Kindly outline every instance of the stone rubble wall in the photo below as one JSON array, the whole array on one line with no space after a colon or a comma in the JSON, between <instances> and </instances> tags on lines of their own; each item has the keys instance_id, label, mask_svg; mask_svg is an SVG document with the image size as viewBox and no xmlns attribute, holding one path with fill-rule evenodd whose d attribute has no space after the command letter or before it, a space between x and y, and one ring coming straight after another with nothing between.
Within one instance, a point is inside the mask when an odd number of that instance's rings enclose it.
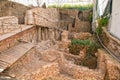
<instances>
[{"instance_id":1,"label":"stone rubble wall","mask_svg":"<svg viewBox=\"0 0 120 80\"><path fill-rule=\"evenodd\" d=\"M105 75L101 74L101 71L94 69L96 70L92 69L89 69L89 68L74 64L74 59L73 61L69 60L66 59L66 56L64 56L64 52L62 52L52 49L49 50L41 51L39 53L42 60L49 62L54 62L58 63L60 68L60 72L66 73L66 74L71 76L72 77L76 80L78 79L83 80L87 79L88 80L88 79L91 80L103 80L103 79ZM69 57L68 55L67 57Z\"/></svg>"},{"instance_id":2,"label":"stone rubble wall","mask_svg":"<svg viewBox=\"0 0 120 80\"><path fill-rule=\"evenodd\" d=\"M33 9L26 11L25 23L30 25L32 24L37 25L38 41L39 42L43 40L47 40L49 39L54 41L55 40L60 40L61 36L60 36L63 30L68 30L69 32L73 32L73 31L77 32L82 31L82 32L86 32L90 30L90 22L86 20L85 22L80 20L78 17L79 10L73 10L65 9L49 8L37 8ZM86 12L83 12L85 16L82 16L88 19L89 14L86 10Z\"/></svg>"},{"instance_id":3,"label":"stone rubble wall","mask_svg":"<svg viewBox=\"0 0 120 80\"><path fill-rule=\"evenodd\" d=\"M34 9L29 10L26 12L25 23L28 24L35 24L43 27L54 28L58 28L58 29L60 28L65 30L69 29L68 30L72 32L75 31L80 32L78 31L82 32L80 31L86 32L90 31L90 22L88 20L89 15L90 11L83 11L83 16L82 14L83 20L80 20L78 16L79 10L62 9L52 8L36 8Z\"/></svg>"},{"instance_id":4,"label":"stone rubble wall","mask_svg":"<svg viewBox=\"0 0 120 80\"><path fill-rule=\"evenodd\" d=\"M78 39L83 40L89 39L93 36L88 32L81 32L79 33L74 33L73 36L74 39Z\"/></svg>"},{"instance_id":5,"label":"stone rubble wall","mask_svg":"<svg viewBox=\"0 0 120 80\"><path fill-rule=\"evenodd\" d=\"M60 60L59 58L59 64L62 72L63 71L65 73L66 73L72 76L73 78L83 80L87 79L88 80L88 79L91 80L103 80L104 77L105 76L100 73L102 72L96 69L90 69L86 67L81 66L79 65L80 66L73 64L75 63L66 60L64 56L61 56Z\"/></svg>"},{"instance_id":6,"label":"stone rubble wall","mask_svg":"<svg viewBox=\"0 0 120 80\"><path fill-rule=\"evenodd\" d=\"M14 35L12 35L2 40L0 40L0 51L3 51L16 45L19 44L20 39L22 41L23 41L35 43L36 41L36 36L37 38L36 33L36 27L32 26L32 27L26 30L22 30L21 32L17 33ZM9 34L11 34L15 32L10 32L12 33L4 34L0 37L4 36L2 37L4 37ZM24 27L25 27L25 26L24 25ZM16 31L17 31L17 30L16 29Z\"/></svg>"},{"instance_id":7,"label":"stone rubble wall","mask_svg":"<svg viewBox=\"0 0 120 80\"><path fill-rule=\"evenodd\" d=\"M59 9L60 13L64 14L68 14L70 16L74 18L77 17L79 11L77 10L64 9Z\"/></svg>"},{"instance_id":8,"label":"stone rubble wall","mask_svg":"<svg viewBox=\"0 0 120 80\"><path fill-rule=\"evenodd\" d=\"M19 60L14 65L10 67L7 71L12 77L17 77L18 79L33 80L43 80L48 77L54 77L58 76L63 73L66 75L69 75L71 78L71 80L73 79L76 80L102 80L106 79L106 80L110 79L111 80L119 80L120 72L119 74L120 68L120 64L115 61L107 54L102 50L98 50L97 54L96 52L97 62L97 68L95 69L90 69L81 65L77 65L74 63L74 59L78 59L81 57L77 56L72 56L65 52L59 51L59 49L56 49L56 50L52 48L53 49L43 50L39 50L39 48L34 48L31 50ZM68 32L66 31L65 30L62 34L62 41L67 41L68 39ZM64 43L63 45L65 45Z\"/></svg>"},{"instance_id":9,"label":"stone rubble wall","mask_svg":"<svg viewBox=\"0 0 120 80\"><path fill-rule=\"evenodd\" d=\"M120 68L120 67L119 63L114 60L107 54L102 50L98 50L98 53L97 51L96 55L98 58L97 68L95 69L89 69L89 68L74 64L74 60L68 60L72 57L71 56L67 56L67 57L64 55L68 54L68 55L70 54L66 53L52 49L49 50L41 51L39 53L41 57L41 59L46 61L49 62L56 62L58 63L60 67L60 71L64 73L65 73L70 76L76 80L78 79L83 80L105 80L103 79L109 80L107 79L114 80L119 80L120 72L119 74Z\"/></svg>"},{"instance_id":10,"label":"stone rubble wall","mask_svg":"<svg viewBox=\"0 0 120 80\"><path fill-rule=\"evenodd\" d=\"M103 28L102 31L101 37L102 41L107 48L113 53L115 54L113 55L116 55L120 60L120 42L117 38L113 37L110 33L107 32L106 28Z\"/></svg>"},{"instance_id":11,"label":"stone rubble wall","mask_svg":"<svg viewBox=\"0 0 120 80\"><path fill-rule=\"evenodd\" d=\"M74 22L69 22L69 24L67 24L68 27L69 25L69 30L68 28L69 32L89 32L90 30L90 23L88 19L90 14L90 11L81 11L82 13L83 20L80 20L79 17L79 10L73 10L65 9L67 10L62 9L58 10L60 11L60 13L64 14L69 15L69 17L73 18L75 20L75 24ZM64 23L65 24L61 24L63 25L67 25ZM74 25L73 26L73 24L74 24Z\"/></svg>"},{"instance_id":12,"label":"stone rubble wall","mask_svg":"<svg viewBox=\"0 0 120 80\"><path fill-rule=\"evenodd\" d=\"M0 34L3 34L11 31L17 28L19 28L18 23L18 18L14 16L7 16L3 17L0 17Z\"/></svg>"},{"instance_id":13,"label":"stone rubble wall","mask_svg":"<svg viewBox=\"0 0 120 80\"><path fill-rule=\"evenodd\" d=\"M30 9L30 7L28 7L19 3L14 2L9 0L0 0L0 17L5 16L14 16L18 17L18 23L23 24L24 24L24 19L26 10Z\"/></svg>"}]
</instances>

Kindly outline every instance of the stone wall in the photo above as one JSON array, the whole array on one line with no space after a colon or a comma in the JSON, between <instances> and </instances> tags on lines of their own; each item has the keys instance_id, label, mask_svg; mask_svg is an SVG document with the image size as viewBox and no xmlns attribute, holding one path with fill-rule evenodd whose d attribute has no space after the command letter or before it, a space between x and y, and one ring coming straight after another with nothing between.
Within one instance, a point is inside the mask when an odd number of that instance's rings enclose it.
<instances>
[{"instance_id":1,"label":"stone wall","mask_svg":"<svg viewBox=\"0 0 120 80\"><path fill-rule=\"evenodd\" d=\"M26 12L25 23L28 24L34 24L45 27L51 28L55 28L59 29L60 28L64 30L68 30L72 32L75 31L79 32L82 31L86 32L90 31L90 22L88 20L88 16L89 18L90 11L80 11L82 12L81 16L82 14L82 20L79 19L79 14L80 16L79 12L80 14L79 10L62 9L52 8L36 8L34 9L29 10Z\"/></svg>"},{"instance_id":2,"label":"stone wall","mask_svg":"<svg viewBox=\"0 0 120 80\"><path fill-rule=\"evenodd\" d=\"M103 64L105 63L103 62L101 62L105 59L102 57L101 56L99 60L98 58L98 64L102 67L100 67L96 69L90 69L81 65L78 65L74 64L75 57L77 59L79 58L77 57L68 56L69 54L64 52L59 51L52 49L47 50L39 51L40 59L41 59L48 62L56 62L58 63L60 68L60 72L64 73L65 75L69 75L70 77L75 79L76 80L78 79L83 80L103 80L105 75L105 73L104 68L101 68L106 66L104 65L100 65ZM67 57L66 54L67 54L68 54Z\"/></svg>"},{"instance_id":3,"label":"stone wall","mask_svg":"<svg viewBox=\"0 0 120 80\"><path fill-rule=\"evenodd\" d=\"M102 41L107 48L115 55L120 59L120 41L116 38L111 35L106 29L107 28L103 28L102 31L101 37Z\"/></svg>"},{"instance_id":4,"label":"stone wall","mask_svg":"<svg viewBox=\"0 0 120 80\"><path fill-rule=\"evenodd\" d=\"M89 32L90 30L90 23L88 17L89 19L90 11L81 11L77 10L63 9L59 9L60 14L62 15L65 14L63 15L68 15L69 17L69 22L65 22L67 23L63 22L65 23L61 24L63 26L68 26L69 29L67 29L71 32ZM70 19L70 18L72 18L71 22ZM66 19L65 17L64 19Z\"/></svg>"},{"instance_id":5,"label":"stone wall","mask_svg":"<svg viewBox=\"0 0 120 80\"><path fill-rule=\"evenodd\" d=\"M7 16L3 17L0 17L0 34L3 34L11 31L17 28L19 28L18 23L18 18L14 16Z\"/></svg>"},{"instance_id":6,"label":"stone wall","mask_svg":"<svg viewBox=\"0 0 120 80\"><path fill-rule=\"evenodd\" d=\"M98 67L99 65L98 69L99 67L99 71L100 69L102 73L103 76L105 74L105 78L103 79L108 80L119 80L120 78L120 63L118 62L114 59L113 60L113 56L112 58L108 53L107 55L106 51L102 50L99 49L98 52L99 62L97 63L99 63ZM102 69L103 70L101 70L101 69ZM107 73L105 73L105 72L106 72Z\"/></svg>"},{"instance_id":7,"label":"stone wall","mask_svg":"<svg viewBox=\"0 0 120 80\"><path fill-rule=\"evenodd\" d=\"M4 0L2 1L0 0L1 1L0 4L0 17L5 16L14 16L18 17L18 21L21 25L22 24L24 23L24 19L26 10L27 10L30 8L26 6L15 2L12 2L8 0Z\"/></svg>"},{"instance_id":8,"label":"stone wall","mask_svg":"<svg viewBox=\"0 0 120 80\"><path fill-rule=\"evenodd\" d=\"M36 27L34 26L29 26L25 25L20 28L15 30L14 30L9 33L1 35L0 38L0 51L7 50L5 49L11 48L11 47L16 45L19 44L20 39L22 41L31 42L35 43L36 41Z\"/></svg>"},{"instance_id":9,"label":"stone wall","mask_svg":"<svg viewBox=\"0 0 120 80\"><path fill-rule=\"evenodd\" d=\"M26 12L25 23L27 24L31 24L29 20L31 20L33 25L34 24L41 26L48 27L52 28L50 27L57 27L58 26L59 16L60 18L58 10L55 8L46 8L48 9L44 8L34 8L36 9L32 9ZM29 17L30 16L32 17Z\"/></svg>"}]
</instances>

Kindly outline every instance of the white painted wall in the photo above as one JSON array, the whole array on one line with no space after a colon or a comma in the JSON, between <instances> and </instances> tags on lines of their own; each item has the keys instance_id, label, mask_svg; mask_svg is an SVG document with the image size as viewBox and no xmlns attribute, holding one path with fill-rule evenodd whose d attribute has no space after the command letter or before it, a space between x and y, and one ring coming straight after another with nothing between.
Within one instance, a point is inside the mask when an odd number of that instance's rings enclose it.
<instances>
[{"instance_id":1,"label":"white painted wall","mask_svg":"<svg viewBox=\"0 0 120 80\"><path fill-rule=\"evenodd\" d=\"M107 6L109 0L98 0L98 6L97 4L98 10L99 17L100 15L101 17L104 13L105 9Z\"/></svg>"},{"instance_id":2,"label":"white painted wall","mask_svg":"<svg viewBox=\"0 0 120 80\"><path fill-rule=\"evenodd\" d=\"M111 24L109 28L111 34L120 39L120 0L113 0L112 13L111 20Z\"/></svg>"}]
</instances>

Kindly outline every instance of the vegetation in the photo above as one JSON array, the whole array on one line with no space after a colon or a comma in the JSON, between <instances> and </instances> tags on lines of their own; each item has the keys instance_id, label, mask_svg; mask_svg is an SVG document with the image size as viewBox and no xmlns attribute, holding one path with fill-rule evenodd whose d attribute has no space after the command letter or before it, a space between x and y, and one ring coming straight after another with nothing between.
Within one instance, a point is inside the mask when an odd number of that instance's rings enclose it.
<instances>
[{"instance_id":1,"label":"vegetation","mask_svg":"<svg viewBox=\"0 0 120 80\"><path fill-rule=\"evenodd\" d=\"M94 4L82 5L72 5L66 4L62 6L54 5L49 6L49 7L56 8L71 9L75 9L82 10L88 10L92 9L93 5Z\"/></svg>"},{"instance_id":2,"label":"vegetation","mask_svg":"<svg viewBox=\"0 0 120 80\"><path fill-rule=\"evenodd\" d=\"M99 36L100 35L102 31L102 27L107 26L108 22L109 19L106 17L104 18L102 18L98 20L98 26L96 30L96 32Z\"/></svg>"},{"instance_id":3,"label":"vegetation","mask_svg":"<svg viewBox=\"0 0 120 80\"><path fill-rule=\"evenodd\" d=\"M98 45L93 42L89 40L82 40L74 39L72 40L71 41L71 45L69 46L70 52L71 53L75 55L79 55L80 50L84 48L87 48L87 52L92 52L97 51L94 49L98 48L96 46Z\"/></svg>"},{"instance_id":4,"label":"vegetation","mask_svg":"<svg viewBox=\"0 0 120 80\"><path fill-rule=\"evenodd\" d=\"M74 55L79 55L80 54L80 50L86 49L86 54L82 61L77 61L79 62L75 64L86 66L92 69L95 69L97 65L97 57L95 55L95 51L96 53L98 48L99 48L98 44L90 40L82 40L74 39L72 40L71 41L71 45L69 47L69 52Z\"/></svg>"},{"instance_id":5,"label":"vegetation","mask_svg":"<svg viewBox=\"0 0 120 80\"><path fill-rule=\"evenodd\" d=\"M108 18L106 17L104 18L102 18L98 20L99 25L100 27L105 26L108 24Z\"/></svg>"},{"instance_id":6,"label":"vegetation","mask_svg":"<svg viewBox=\"0 0 120 80\"><path fill-rule=\"evenodd\" d=\"M93 14L91 12L88 18L89 21L92 22L93 16Z\"/></svg>"}]
</instances>

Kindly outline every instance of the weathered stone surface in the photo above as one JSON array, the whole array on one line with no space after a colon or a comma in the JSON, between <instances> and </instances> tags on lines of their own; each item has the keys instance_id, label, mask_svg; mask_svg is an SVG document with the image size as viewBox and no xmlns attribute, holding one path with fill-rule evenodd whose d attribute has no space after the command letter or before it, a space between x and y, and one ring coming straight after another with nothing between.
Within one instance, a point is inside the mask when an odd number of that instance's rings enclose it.
<instances>
[{"instance_id":1,"label":"weathered stone surface","mask_svg":"<svg viewBox=\"0 0 120 80\"><path fill-rule=\"evenodd\" d=\"M105 46L113 53L115 54L113 55L116 55L120 60L120 40L119 40L111 35L109 34L111 33L108 33L105 27L103 28L102 29L101 39Z\"/></svg>"},{"instance_id":2,"label":"weathered stone surface","mask_svg":"<svg viewBox=\"0 0 120 80\"><path fill-rule=\"evenodd\" d=\"M74 64L71 62L67 61L64 57L65 56L61 56L61 58L59 62L61 70L66 73L72 76L73 78L83 80L85 79L94 80L92 79L97 80L103 80L103 76L101 76L101 74L99 72L89 69L86 67L78 66Z\"/></svg>"},{"instance_id":3,"label":"weathered stone surface","mask_svg":"<svg viewBox=\"0 0 120 80\"><path fill-rule=\"evenodd\" d=\"M16 45L19 43L18 40L24 42L31 42L35 43L36 41L37 40L42 42L36 44L35 48L31 49L27 52L11 66L3 72L11 76L21 80L105 80L103 79L110 80L119 80L120 78L120 67L119 63L118 63L109 57L104 51L100 50L96 53L97 59L97 68L93 69L88 69L90 68L80 65L78 65L77 62L83 62L81 61L85 58L86 52L87 54L86 49L84 49L80 51L80 55L75 55L69 54L68 46L71 42L68 38L68 32L81 32L79 33L75 33L73 37L76 39L81 39L83 40L88 39L92 36L91 35L90 33L83 33L80 31L87 32L90 30L90 24L88 20L88 13L83 13L83 19L79 19L78 16L79 11L77 10L69 10L59 9L51 8L53 9L46 8L48 9L40 8L35 8L37 9L32 9L28 11L27 10L26 19L26 24L32 24L41 25L36 27L34 26L24 26L8 34L0 36L0 51L3 51ZM118 42L110 40L109 42L108 42L113 50L117 50L117 52L120 52L119 49L120 49L118 44L115 44L120 42L118 40ZM55 41L56 37L58 37L59 34L62 38L60 42ZM3 58L1 57L0 59L5 59L9 61L11 61L10 57ZM1 26L3 22L0 22ZM15 56L12 53L11 56ZM17 54L16 57L21 54ZM112 45L114 44L118 46L116 46ZM67 31L63 31L65 30L69 30ZM15 49L14 51L11 51L14 53ZM23 50L19 51L22 52L22 51ZM6 27L6 22L5 25Z\"/></svg>"},{"instance_id":4,"label":"weathered stone surface","mask_svg":"<svg viewBox=\"0 0 120 80\"><path fill-rule=\"evenodd\" d=\"M20 40L24 42L30 42L35 43L36 41L36 28L32 25L21 25L21 28L16 29L12 31L9 33L4 34L0 36L0 51L3 51L7 49L12 47L13 46L17 45L18 44Z\"/></svg>"},{"instance_id":5,"label":"weathered stone surface","mask_svg":"<svg viewBox=\"0 0 120 80\"><path fill-rule=\"evenodd\" d=\"M92 36L90 33L86 32L81 32L79 33L75 33L73 36L73 38L83 40L91 38Z\"/></svg>"},{"instance_id":6,"label":"weathered stone surface","mask_svg":"<svg viewBox=\"0 0 120 80\"><path fill-rule=\"evenodd\" d=\"M68 40L68 31L63 31L61 35L61 42L59 42L59 48L60 50L68 52L68 50L69 52L68 47L71 42L72 41Z\"/></svg>"},{"instance_id":7,"label":"weathered stone surface","mask_svg":"<svg viewBox=\"0 0 120 80\"><path fill-rule=\"evenodd\" d=\"M45 78L46 77L53 76L57 76L59 73L59 68L58 64L53 62L54 63L50 63L46 61L40 59L40 54L35 52L37 51L33 48L27 52L22 58L18 59L18 61L13 64L9 69L6 70L8 71L4 71L7 73L11 76L21 80L21 79L28 80L41 80Z\"/></svg>"},{"instance_id":8,"label":"weathered stone surface","mask_svg":"<svg viewBox=\"0 0 120 80\"><path fill-rule=\"evenodd\" d=\"M98 51L101 56L98 55L99 59L101 58L100 62L97 63L101 64L97 66L99 66L99 70L102 72L102 76L104 73L105 75L105 80L109 80L107 79L112 80L119 80L120 78L120 63L119 63L113 59L110 55L106 54L103 50L98 50ZM103 59L102 57L103 55ZM105 68L106 66L106 70ZM103 62L104 62L104 63L103 64ZM104 66L105 66L105 67L104 68ZM105 73L105 72L106 72L107 73Z\"/></svg>"},{"instance_id":9,"label":"weathered stone surface","mask_svg":"<svg viewBox=\"0 0 120 80\"><path fill-rule=\"evenodd\" d=\"M11 31L17 28L19 28L18 23L18 18L14 16L7 16L3 17L0 17L0 34L3 34Z\"/></svg>"},{"instance_id":10,"label":"weathered stone surface","mask_svg":"<svg viewBox=\"0 0 120 80\"><path fill-rule=\"evenodd\" d=\"M14 16L7 16L3 17L0 17L0 27L3 26L8 26L9 27L11 25L18 25L18 18Z\"/></svg>"},{"instance_id":11,"label":"weathered stone surface","mask_svg":"<svg viewBox=\"0 0 120 80\"><path fill-rule=\"evenodd\" d=\"M105 72L104 74L100 72L102 71L100 70L104 70L102 69L94 70L86 68L88 67L84 67L76 65L75 65L73 61L74 61L71 56L63 56L67 54L66 53L54 50L46 50L48 51L44 51L40 52L40 54L43 60L47 61L54 62L54 61L58 63L60 67L60 71L69 75L74 78L76 79L74 80L78 79L82 80L86 79L93 80L103 80ZM104 64L103 67L105 67ZM67 59L65 58L67 57ZM102 61L101 63L103 63ZM69 58L70 57L72 58ZM73 60L70 60L71 59Z\"/></svg>"},{"instance_id":12,"label":"weathered stone surface","mask_svg":"<svg viewBox=\"0 0 120 80\"><path fill-rule=\"evenodd\" d=\"M28 24L34 24L45 27L52 28L60 28L65 30L69 30L71 32L76 31L78 32L82 32L80 31L86 32L90 31L90 22L87 20L88 21L83 20L85 21L81 21L78 17L79 10L62 9L53 8L34 8L36 9L32 9L26 12L25 23ZM88 15L89 11L87 11L83 13L86 14L82 16L86 19L88 18L89 13Z\"/></svg>"},{"instance_id":13,"label":"weathered stone surface","mask_svg":"<svg viewBox=\"0 0 120 80\"><path fill-rule=\"evenodd\" d=\"M28 11L27 10L26 17L26 22L24 23L29 24L33 24L36 23L34 24L42 26L47 27L51 27L49 28L60 26L58 25L59 17L59 13L57 9L53 8L46 8L48 9L44 8L34 8L36 9L32 9ZM30 17L30 21L29 19Z\"/></svg>"}]
</instances>

